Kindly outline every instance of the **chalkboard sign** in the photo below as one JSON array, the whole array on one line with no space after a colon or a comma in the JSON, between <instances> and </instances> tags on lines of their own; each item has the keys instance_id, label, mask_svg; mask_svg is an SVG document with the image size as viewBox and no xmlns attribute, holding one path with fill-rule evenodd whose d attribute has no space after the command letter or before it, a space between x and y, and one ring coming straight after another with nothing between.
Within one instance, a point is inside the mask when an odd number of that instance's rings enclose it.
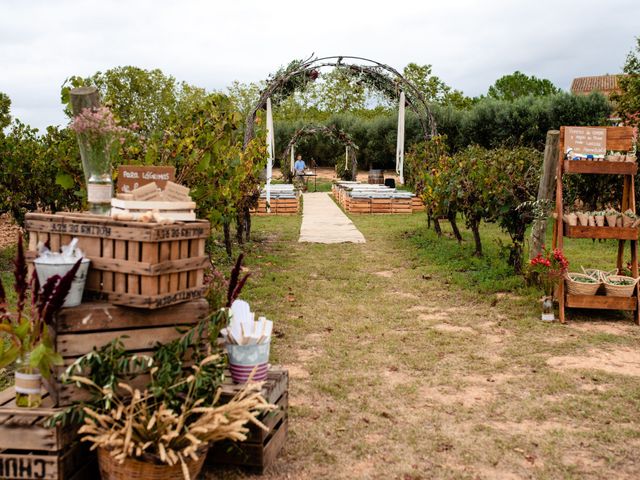
<instances>
[{"instance_id":1,"label":"chalkboard sign","mask_svg":"<svg viewBox=\"0 0 640 480\"><path fill-rule=\"evenodd\" d=\"M592 127L566 127L564 144L565 148L565 154L571 147L572 151L570 157L586 157L591 154L594 157L602 157L606 154L607 134L606 128Z\"/></svg>"},{"instance_id":2,"label":"chalkboard sign","mask_svg":"<svg viewBox=\"0 0 640 480\"><path fill-rule=\"evenodd\" d=\"M159 187L164 189L167 182L175 180L175 167L165 166L144 166L122 165L118 167L117 186L117 192L122 193L127 193L137 188L153 182Z\"/></svg>"}]
</instances>

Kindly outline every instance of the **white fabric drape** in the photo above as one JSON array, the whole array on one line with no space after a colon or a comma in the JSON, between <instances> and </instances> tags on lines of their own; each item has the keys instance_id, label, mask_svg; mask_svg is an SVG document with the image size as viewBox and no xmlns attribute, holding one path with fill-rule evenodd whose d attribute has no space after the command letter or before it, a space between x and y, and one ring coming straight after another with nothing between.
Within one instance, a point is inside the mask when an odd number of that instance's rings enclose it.
<instances>
[{"instance_id":1,"label":"white fabric drape","mask_svg":"<svg viewBox=\"0 0 640 480\"><path fill-rule=\"evenodd\" d=\"M290 169L291 173L294 173L295 157L295 144L291 146L290 159Z\"/></svg>"},{"instance_id":2,"label":"white fabric drape","mask_svg":"<svg viewBox=\"0 0 640 480\"><path fill-rule=\"evenodd\" d=\"M275 147L275 143L272 110L271 101L269 97L267 100L266 122L267 134L267 144L268 156L266 176L266 195L267 211L270 212L271 188L272 170L273 166Z\"/></svg>"},{"instance_id":3,"label":"white fabric drape","mask_svg":"<svg viewBox=\"0 0 640 480\"><path fill-rule=\"evenodd\" d=\"M399 183L404 185L404 148L405 140L404 142L405 130L405 94L402 90L400 94L398 117L397 145L396 150L396 172L399 177Z\"/></svg>"}]
</instances>

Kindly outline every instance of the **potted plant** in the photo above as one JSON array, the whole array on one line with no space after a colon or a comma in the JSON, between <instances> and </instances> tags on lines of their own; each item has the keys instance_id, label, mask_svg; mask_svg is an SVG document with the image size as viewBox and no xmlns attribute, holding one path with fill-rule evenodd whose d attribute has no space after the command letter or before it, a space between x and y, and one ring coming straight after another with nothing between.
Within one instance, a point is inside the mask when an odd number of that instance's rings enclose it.
<instances>
[{"instance_id":1,"label":"potted plant","mask_svg":"<svg viewBox=\"0 0 640 480\"><path fill-rule=\"evenodd\" d=\"M617 221L619 214L615 209L608 208L605 212L605 216L608 226L613 227L617 226Z\"/></svg>"},{"instance_id":2,"label":"potted plant","mask_svg":"<svg viewBox=\"0 0 640 480\"><path fill-rule=\"evenodd\" d=\"M601 211L597 211L593 212L595 222L596 226L600 227L604 227L605 225L605 211L599 210Z\"/></svg>"},{"instance_id":3,"label":"potted plant","mask_svg":"<svg viewBox=\"0 0 640 480\"><path fill-rule=\"evenodd\" d=\"M54 349L48 331L58 310L62 307L80 264L79 260L64 276L54 275L40 288L37 275L33 274L30 283L27 280L28 273L21 234L18 238L18 249L14 265L14 287L17 298L14 312L9 311L3 286L0 281L0 330L6 334L8 340L0 342L0 367L5 367L15 363L15 379L16 405L20 407L37 408L41 403L42 377L48 378L54 365L62 365L62 358Z\"/></svg>"},{"instance_id":4,"label":"potted plant","mask_svg":"<svg viewBox=\"0 0 640 480\"><path fill-rule=\"evenodd\" d=\"M576 213L578 218L580 226L588 226L588 218L589 218L587 213L580 211Z\"/></svg>"},{"instance_id":5,"label":"potted plant","mask_svg":"<svg viewBox=\"0 0 640 480\"><path fill-rule=\"evenodd\" d=\"M553 293L556 286L566 273L568 269L569 263L561 250L557 249L551 251L545 248L543 252L539 254L530 261L529 271L532 277L543 287L544 293L542 300L542 309L541 320L546 321L555 321L553 305Z\"/></svg>"},{"instance_id":6,"label":"potted plant","mask_svg":"<svg viewBox=\"0 0 640 480\"><path fill-rule=\"evenodd\" d=\"M627 209L622 216L623 227L632 227L633 225L636 221L638 217L636 215L631 209Z\"/></svg>"},{"instance_id":7,"label":"potted plant","mask_svg":"<svg viewBox=\"0 0 640 480\"><path fill-rule=\"evenodd\" d=\"M595 215L595 212L587 212L588 218L588 226L596 227Z\"/></svg>"},{"instance_id":8,"label":"potted plant","mask_svg":"<svg viewBox=\"0 0 640 480\"><path fill-rule=\"evenodd\" d=\"M577 224L577 220L578 218L576 214L572 212L563 215L563 220L570 226L576 226Z\"/></svg>"}]
</instances>

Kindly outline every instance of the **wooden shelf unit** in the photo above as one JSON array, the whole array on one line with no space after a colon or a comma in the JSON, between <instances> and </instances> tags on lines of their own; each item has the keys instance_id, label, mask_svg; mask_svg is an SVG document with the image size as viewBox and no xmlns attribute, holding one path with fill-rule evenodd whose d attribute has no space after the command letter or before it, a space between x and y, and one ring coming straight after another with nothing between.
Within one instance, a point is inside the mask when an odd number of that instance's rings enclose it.
<instances>
[{"instance_id":1,"label":"wooden shelf unit","mask_svg":"<svg viewBox=\"0 0 640 480\"><path fill-rule=\"evenodd\" d=\"M573 226L566 225L563 220L563 174L590 174L623 175L623 197L621 203L621 211L631 210L636 212L634 176L638 170L637 163L600 161L572 160L565 160L565 127L560 127L559 156L556 181L556 221L553 234L553 248L563 248L563 238L618 239L617 269L621 269L623 265L625 242L629 241L631 257L631 269L633 277L638 277L638 267L637 246L638 228ZM570 295L566 293L563 280L557 290L559 309L559 321L565 323L565 308L585 308L633 311L635 324L640 324L640 314L638 286L631 297L617 297L602 295ZM629 127L606 127L607 131L606 150L631 151L633 143L633 129Z\"/></svg>"},{"instance_id":2,"label":"wooden shelf unit","mask_svg":"<svg viewBox=\"0 0 640 480\"><path fill-rule=\"evenodd\" d=\"M631 175L635 175L638 170L638 166L636 162L621 162L599 161L575 160L564 160L563 170L565 174L608 174Z\"/></svg>"}]
</instances>

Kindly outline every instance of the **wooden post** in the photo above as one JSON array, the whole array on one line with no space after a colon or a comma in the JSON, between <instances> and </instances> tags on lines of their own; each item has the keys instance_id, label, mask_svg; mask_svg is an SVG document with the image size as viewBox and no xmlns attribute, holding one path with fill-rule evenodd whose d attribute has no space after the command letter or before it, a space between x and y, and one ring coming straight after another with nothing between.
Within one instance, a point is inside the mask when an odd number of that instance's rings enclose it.
<instances>
[{"instance_id":1,"label":"wooden post","mask_svg":"<svg viewBox=\"0 0 640 480\"><path fill-rule=\"evenodd\" d=\"M70 92L70 99L73 115L76 116L85 108L96 108L100 106L100 102L98 89L95 87L78 87L72 89Z\"/></svg>"},{"instance_id":2,"label":"wooden post","mask_svg":"<svg viewBox=\"0 0 640 480\"><path fill-rule=\"evenodd\" d=\"M553 198L556 174L559 155L559 138L560 132L557 130L550 130L547 133L542 174L540 180L537 200L550 202ZM530 250L530 258L534 258L541 251L545 241L547 226L547 216L536 220L532 228Z\"/></svg>"}]
</instances>

